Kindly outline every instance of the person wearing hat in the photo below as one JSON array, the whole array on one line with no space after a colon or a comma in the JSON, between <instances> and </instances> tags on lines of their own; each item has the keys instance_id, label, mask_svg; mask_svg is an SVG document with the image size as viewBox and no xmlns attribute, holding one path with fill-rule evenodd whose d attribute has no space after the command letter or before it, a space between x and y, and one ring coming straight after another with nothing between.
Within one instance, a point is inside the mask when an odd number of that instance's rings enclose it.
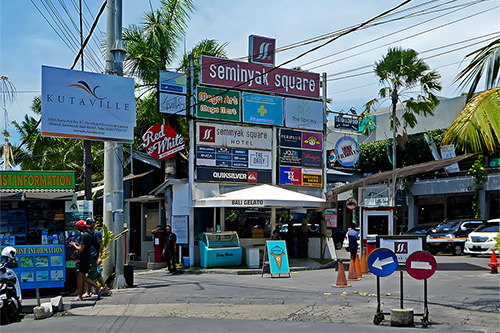
<instances>
[{"instance_id":1,"label":"person wearing hat","mask_svg":"<svg viewBox=\"0 0 500 333\"><path fill-rule=\"evenodd\" d=\"M107 296L111 294L109 290L105 285L104 279L101 274L102 253L104 248L102 240L102 235L100 231L95 228L97 222L92 218L87 218L86 222L90 227L89 233L91 237L91 260L89 270L86 276L93 281L97 280L102 287L101 291L101 295ZM83 295L84 298L91 296L91 285L87 284L86 292Z\"/></svg>"},{"instance_id":2,"label":"person wearing hat","mask_svg":"<svg viewBox=\"0 0 500 333\"><path fill-rule=\"evenodd\" d=\"M83 298L83 292L84 282L86 282L97 289L99 292L98 299L102 294L104 287L99 290L99 286L93 281L85 276L89 270L91 259L91 237L88 231L89 225L83 220L79 220L76 224L77 229L81 232L81 239L79 244L73 241L69 243L78 251L77 263L76 264L78 296L70 301L81 301Z\"/></svg>"}]
</instances>

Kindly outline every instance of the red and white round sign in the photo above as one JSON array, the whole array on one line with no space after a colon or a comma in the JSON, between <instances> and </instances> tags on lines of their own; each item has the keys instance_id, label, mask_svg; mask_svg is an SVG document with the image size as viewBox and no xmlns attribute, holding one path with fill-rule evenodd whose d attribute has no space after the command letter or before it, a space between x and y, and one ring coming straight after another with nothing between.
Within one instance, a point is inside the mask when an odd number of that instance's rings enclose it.
<instances>
[{"instance_id":1,"label":"red and white round sign","mask_svg":"<svg viewBox=\"0 0 500 333\"><path fill-rule=\"evenodd\" d=\"M356 198L352 197L351 197L347 199L345 204L348 209L353 210L357 207L358 203Z\"/></svg>"},{"instance_id":2,"label":"red and white round sign","mask_svg":"<svg viewBox=\"0 0 500 333\"><path fill-rule=\"evenodd\" d=\"M174 156L176 152L185 149L184 140L180 134L177 134L173 128L167 125L159 124L149 128L143 136L143 145L145 148L147 153L154 158L161 160L169 159Z\"/></svg>"},{"instance_id":3,"label":"red and white round sign","mask_svg":"<svg viewBox=\"0 0 500 333\"><path fill-rule=\"evenodd\" d=\"M406 269L409 274L416 279L427 279L433 275L436 269L437 265L436 261L433 255L426 251L420 251L422 250L413 252L407 259L406 262Z\"/></svg>"}]
</instances>

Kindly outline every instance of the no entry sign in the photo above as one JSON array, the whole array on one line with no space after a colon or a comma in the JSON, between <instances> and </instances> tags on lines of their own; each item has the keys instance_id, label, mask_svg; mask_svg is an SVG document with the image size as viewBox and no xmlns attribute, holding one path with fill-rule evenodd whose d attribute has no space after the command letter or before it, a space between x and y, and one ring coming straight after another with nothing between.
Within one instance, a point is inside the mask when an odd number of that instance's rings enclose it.
<instances>
[{"instance_id":1,"label":"no entry sign","mask_svg":"<svg viewBox=\"0 0 500 333\"><path fill-rule=\"evenodd\" d=\"M406 264L406 269L409 274L416 279L427 279L433 275L436 269L437 265L435 258L429 252L425 251L416 251L410 255L407 259Z\"/></svg>"},{"instance_id":2,"label":"no entry sign","mask_svg":"<svg viewBox=\"0 0 500 333\"><path fill-rule=\"evenodd\" d=\"M351 197L347 199L345 204L348 209L353 210L357 207L358 203L356 198L352 197Z\"/></svg>"}]
</instances>

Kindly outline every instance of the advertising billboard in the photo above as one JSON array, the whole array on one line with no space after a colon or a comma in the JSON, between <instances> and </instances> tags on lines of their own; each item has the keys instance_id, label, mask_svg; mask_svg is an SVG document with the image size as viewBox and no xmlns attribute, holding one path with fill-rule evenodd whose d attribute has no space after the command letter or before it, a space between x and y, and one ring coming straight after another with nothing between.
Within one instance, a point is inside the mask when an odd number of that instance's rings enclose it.
<instances>
[{"instance_id":1,"label":"advertising billboard","mask_svg":"<svg viewBox=\"0 0 500 333\"><path fill-rule=\"evenodd\" d=\"M134 128L136 120L136 115L134 89L134 80L130 78L86 72L46 66L42 66L41 131L43 136L61 137L77 139L85 139L103 141L132 142L134 135Z\"/></svg>"},{"instance_id":2,"label":"advertising billboard","mask_svg":"<svg viewBox=\"0 0 500 333\"><path fill-rule=\"evenodd\" d=\"M243 121L247 123L251 123L267 125L274 125L283 126L283 98L281 97L247 93L242 93L243 115Z\"/></svg>"},{"instance_id":3,"label":"advertising billboard","mask_svg":"<svg viewBox=\"0 0 500 333\"><path fill-rule=\"evenodd\" d=\"M280 68L273 68L263 65L218 58L203 55L200 59L200 65L199 80L200 84L239 89L279 94L284 95L316 99L320 99L320 74Z\"/></svg>"},{"instance_id":4,"label":"advertising billboard","mask_svg":"<svg viewBox=\"0 0 500 333\"><path fill-rule=\"evenodd\" d=\"M292 98L285 98L285 126L291 128L306 129L319 131L323 131L324 120L325 118L323 110L323 106L321 101L314 101Z\"/></svg>"},{"instance_id":5,"label":"advertising billboard","mask_svg":"<svg viewBox=\"0 0 500 333\"><path fill-rule=\"evenodd\" d=\"M236 91L232 91L224 89L220 89L208 87L198 87L196 91L196 117L215 120L232 121L241 121L240 97L240 93Z\"/></svg>"},{"instance_id":6,"label":"advertising billboard","mask_svg":"<svg viewBox=\"0 0 500 333\"><path fill-rule=\"evenodd\" d=\"M238 126L212 123L196 123L196 145L203 145L224 147L243 148L267 150L272 150L272 129L270 128Z\"/></svg>"}]
</instances>

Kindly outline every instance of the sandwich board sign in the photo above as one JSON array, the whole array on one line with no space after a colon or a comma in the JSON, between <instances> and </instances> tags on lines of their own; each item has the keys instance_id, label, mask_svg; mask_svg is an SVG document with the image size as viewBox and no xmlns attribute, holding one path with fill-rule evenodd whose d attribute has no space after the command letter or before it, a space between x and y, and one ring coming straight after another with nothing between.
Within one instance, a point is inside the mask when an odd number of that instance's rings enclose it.
<instances>
[{"instance_id":1,"label":"sandwich board sign","mask_svg":"<svg viewBox=\"0 0 500 333\"><path fill-rule=\"evenodd\" d=\"M271 275L276 274L288 274L288 278L290 275L290 271L286 243L284 240L270 240L266 242L264 257L264 262L262 275L264 271L264 266L268 261Z\"/></svg>"}]
</instances>

